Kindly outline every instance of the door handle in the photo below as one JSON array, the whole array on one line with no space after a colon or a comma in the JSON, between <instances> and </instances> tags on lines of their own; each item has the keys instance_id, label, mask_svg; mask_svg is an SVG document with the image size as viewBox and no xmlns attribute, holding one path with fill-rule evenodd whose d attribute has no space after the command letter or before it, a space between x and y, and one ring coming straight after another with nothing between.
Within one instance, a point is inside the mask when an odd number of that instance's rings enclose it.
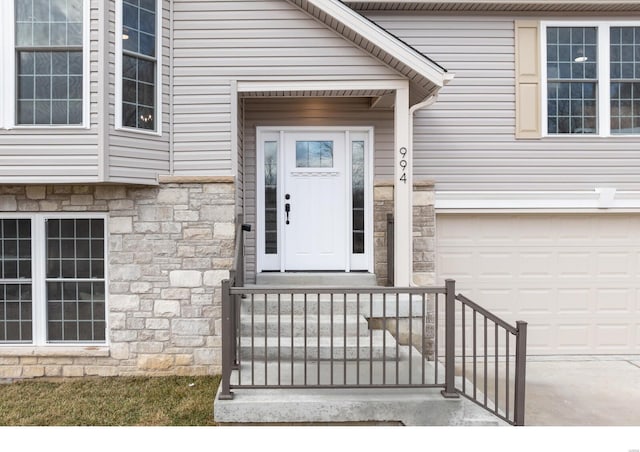
<instances>
[{"instance_id":1,"label":"door handle","mask_svg":"<svg viewBox=\"0 0 640 452\"><path fill-rule=\"evenodd\" d=\"M286 219L286 223L287 225L290 224L289 217L290 209L291 211L290 203L286 203L285 205Z\"/></svg>"}]
</instances>

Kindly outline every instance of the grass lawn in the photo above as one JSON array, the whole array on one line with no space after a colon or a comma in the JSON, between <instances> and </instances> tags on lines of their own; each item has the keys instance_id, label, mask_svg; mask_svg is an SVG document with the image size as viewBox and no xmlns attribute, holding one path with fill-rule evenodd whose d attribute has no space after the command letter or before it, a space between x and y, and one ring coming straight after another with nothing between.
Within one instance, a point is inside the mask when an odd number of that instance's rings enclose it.
<instances>
[{"instance_id":1,"label":"grass lawn","mask_svg":"<svg viewBox=\"0 0 640 452\"><path fill-rule=\"evenodd\" d=\"M212 415L213 403L220 377L136 377L90 378L59 381L32 380L0 385L0 426L200 426L215 425Z\"/></svg>"}]
</instances>

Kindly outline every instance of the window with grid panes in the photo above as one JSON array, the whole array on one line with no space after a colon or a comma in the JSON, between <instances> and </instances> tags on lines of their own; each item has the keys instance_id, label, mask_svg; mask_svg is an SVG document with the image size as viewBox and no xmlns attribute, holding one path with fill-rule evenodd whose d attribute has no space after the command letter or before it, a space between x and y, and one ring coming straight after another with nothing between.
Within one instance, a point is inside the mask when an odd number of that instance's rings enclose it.
<instances>
[{"instance_id":1,"label":"window with grid panes","mask_svg":"<svg viewBox=\"0 0 640 452\"><path fill-rule=\"evenodd\" d=\"M15 24L16 96L16 125L81 125L83 120L83 0L14 0Z\"/></svg>"},{"instance_id":2,"label":"window with grid panes","mask_svg":"<svg viewBox=\"0 0 640 452\"><path fill-rule=\"evenodd\" d=\"M156 0L122 0L122 84L122 126L132 128L152 131L156 130L156 84L158 83L156 74L157 68L156 41L157 7Z\"/></svg>"},{"instance_id":3,"label":"window with grid panes","mask_svg":"<svg viewBox=\"0 0 640 452\"><path fill-rule=\"evenodd\" d=\"M549 135L575 134L590 135L630 135L640 133L640 25L612 22L596 23L556 26L551 23L547 24L544 35L546 39L546 91L547 131Z\"/></svg>"},{"instance_id":4,"label":"window with grid panes","mask_svg":"<svg viewBox=\"0 0 640 452\"><path fill-rule=\"evenodd\" d=\"M36 345L86 343L102 343L106 342L105 223L104 218L56 218L38 214L23 218L0 218L0 345L17 344L32 344ZM38 252L44 259L44 266L32 262L32 258Z\"/></svg>"}]
</instances>

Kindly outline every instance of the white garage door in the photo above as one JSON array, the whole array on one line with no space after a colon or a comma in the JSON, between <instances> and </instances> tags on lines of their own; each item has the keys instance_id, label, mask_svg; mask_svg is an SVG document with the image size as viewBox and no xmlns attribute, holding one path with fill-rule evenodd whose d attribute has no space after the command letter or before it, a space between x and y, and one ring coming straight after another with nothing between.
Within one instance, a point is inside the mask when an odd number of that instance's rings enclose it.
<instances>
[{"instance_id":1,"label":"white garage door","mask_svg":"<svg viewBox=\"0 0 640 452\"><path fill-rule=\"evenodd\" d=\"M598 214L443 214L437 215L437 272L439 280L451 278L457 281L457 290L508 321L524 320L529 323L528 354L640 354L640 214Z\"/></svg>"}]
</instances>

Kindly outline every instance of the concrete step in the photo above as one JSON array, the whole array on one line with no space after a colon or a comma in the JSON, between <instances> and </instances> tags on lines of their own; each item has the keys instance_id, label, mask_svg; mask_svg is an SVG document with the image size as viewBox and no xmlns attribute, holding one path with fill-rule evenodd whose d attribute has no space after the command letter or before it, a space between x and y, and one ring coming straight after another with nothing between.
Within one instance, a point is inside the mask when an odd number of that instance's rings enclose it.
<instances>
[{"instance_id":1,"label":"concrete step","mask_svg":"<svg viewBox=\"0 0 640 452\"><path fill-rule=\"evenodd\" d=\"M270 337L266 338L266 347L264 337L254 338L253 345L250 337L241 337L241 357L245 360L251 359L258 360L275 360L279 356L281 360L291 360L292 340L293 338L293 360L300 360L327 360L331 359L364 360L378 360L394 358L399 348L394 338L390 333L379 330L372 330L370 335L363 337L347 337L345 342L344 336L336 336L332 342L330 337L313 337L305 337L284 338Z\"/></svg>"},{"instance_id":2,"label":"concrete step","mask_svg":"<svg viewBox=\"0 0 640 452\"><path fill-rule=\"evenodd\" d=\"M328 287L370 287L377 286L376 274L360 272L269 272L265 273L260 273L256 275L256 285L287 285L291 287L327 286Z\"/></svg>"},{"instance_id":3,"label":"concrete step","mask_svg":"<svg viewBox=\"0 0 640 452\"><path fill-rule=\"evenodd\" d=\"M372 294L368 293L354 294L344 294L337 292L333 294L318 294L310 293L306 295L306 314L329 314L333 308L333 314L341 314L345 312L349 314L360 314L365 316L394 318L396 315L400 317L418 317L429 315L434 312L433 296L426 296L416 295L400 294L396 298L396 294ZM305 314L305 295L300 293L289 294L291 287L279 287L281 294L253 294L241 299L241 313L246 314L271 314L293 314L301 315Z\"/></svg>"},{"instance_id":4,"label":"concrete step","mask_svg":"<svg viewBox=\"0 0 640 452\"><path fill-rule=\"evenodd\" d=\"M401 384L429 384L435 381L434 362L423 360L420 354L415 349L404 346L398 346L398 359L389 356L386 361L365 359L341 361L313 360L309 359L306 363L300 360L289 361L285 360L277 361L264 360L260 361L242 361L239 370L234 370L231 379L232 384L253 385L329 385L362 384L386 384L390 385ZM437 379L442 380L444 374L440 374Z\"/></svg>"},{"instance_id":5,"label":"concrete step","mask_svg":"<svg viewBox=\"0 0 640 452\"><path fill-rule=\"evenodd\" d=\"M368 313L369 311L365 305L365 297L361 295L360 310L358 308L358 303L356 295L349 295L345 298L343 294L335 294L332 301L331 296L327 294L323 294L319 296L317 294L307 295L305 304L305 296L302 294L294 294L292 301L292 296L287 294L282 294L279 301L277 295L255 295L253 300L246 298L242 300L242 313L251 315L252 310L254 315L266 314L291 314L292 312L297 315L312 314L312 315L323 314L329 314L333 311L334 314L356 314Z\"/></svg>"},{"instance_id":6,"label":"concrete step","mask_svg":"<svg viewBox=\"0 0 640 452\"><path fill-rule=\"evenodd\" d=\"M344 336L345 328L347 336L355 336L366 337L369 333L367 320L362 316L346 315L336 315L332 316L326 315L280 315L282 316L269 314L260 316L241 316L240 336L269 337L278 337L285 338L293 336L298 337L306 337L321 336Z\"/></svg>"}]
</instances>

